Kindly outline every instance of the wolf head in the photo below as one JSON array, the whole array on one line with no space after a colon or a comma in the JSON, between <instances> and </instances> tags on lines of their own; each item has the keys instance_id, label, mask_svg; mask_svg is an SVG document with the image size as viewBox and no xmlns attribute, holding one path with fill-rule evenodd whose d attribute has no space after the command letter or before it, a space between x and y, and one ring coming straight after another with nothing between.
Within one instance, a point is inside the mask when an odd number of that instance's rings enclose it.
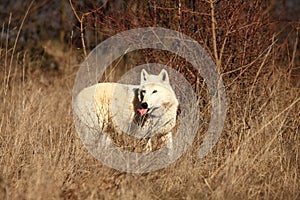
<instances>
[{"instance_id":1,"label":"wolf head","mask_svg":"<svg viewBox=\"0 0 300 200\"><path fill-rule=\"evenodd\" d=\"M163 69L158 75L149 74L144 68L141 72L141 79L138 96L141 104L141 108L137 109L141 116L146 114L153 115L158 115L156 114L162 115L164 111L166 112L169 108L173 107L177 109L178 101L169 81L169 77L167 71Z\"/></svg>"}]
</instances>

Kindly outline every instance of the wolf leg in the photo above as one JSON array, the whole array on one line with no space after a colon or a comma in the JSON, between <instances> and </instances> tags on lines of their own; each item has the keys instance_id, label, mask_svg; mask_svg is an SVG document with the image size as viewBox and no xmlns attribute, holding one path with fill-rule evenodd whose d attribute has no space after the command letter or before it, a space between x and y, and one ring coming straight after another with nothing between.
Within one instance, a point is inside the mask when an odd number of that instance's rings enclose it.
<instances>
[{"instance_id":1,"label":"wolf leg","mask_svg":"<svg viewBox=\"0 0 300 200\"><path fill-rule=\"evenodd\" d=\"M149 138L147 142L146 146L145 150L146 148L146 153L148 153L152 151L152 145L151 138Z\"/></svg>"},{"instance_id":2,"label":"wolf leg","mask_svg":"<svg viewBox=\"0 0 300 200\"><path fill-rule=\"evenodd\" d=\"M168 155L172 155L173 149L173 145L172 132L170 132L164 136L163 137L162 139L165 144L166 142L166 144L168 151Z\"/></svg>"}]
</instances>

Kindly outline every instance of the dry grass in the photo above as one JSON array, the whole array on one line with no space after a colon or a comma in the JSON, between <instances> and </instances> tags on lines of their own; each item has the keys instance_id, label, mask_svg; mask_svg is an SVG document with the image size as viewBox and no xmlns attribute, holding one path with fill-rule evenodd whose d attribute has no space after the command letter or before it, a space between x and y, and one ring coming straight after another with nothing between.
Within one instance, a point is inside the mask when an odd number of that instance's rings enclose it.
<instances>
[{"instance_id":1,"label":"dry grass","mask_svg":"<svg viewBox=\"0 0 300 200\"><path fill-rule=\"evenodd\" d=\"M224 74L227 96L227 117L222 135L213 150L205 159L199 160L197 156L197 147L200 141L195 141L193 146L175 163L162 170L140 175L123 173L104 166L89 153L82 144L73 124L71 103L73 83L78 66L73 64L77 62L71 52L61 52L65 54L59 57L62 67L60 71L44 71L39 68L35 69L22 53L15 52L14 58L10 65L12 48L2 43L0 55L0 114L0 199L243 199L300 199L300 89L293 86L299 79L291 78L292 61L282 63L276 61L276 49L272 48L263 55L269 58L269 63L262 62L261 68L254 69L254 75L239 79ZM210 113L203 110L204 121L209 119ZM205 132L205 128L201 127L199 136Z\"/></svg>"},{"instance_id":2,"label":"dry grass","mask_svg":"<svg viewBox=\"0 0 300 200\"><path fill-rule=\"evenodd\" d=\"M67 70L74 73L59 72L43 72L39 70L32 72L26 69L27 63L20 64L14 63L10 77L1 69L1 119L0 128L1 132L0 157L1 195L10 199L39 199L60 198L83 199L87 198L100 199L113 199L117 198L128 199L233 199L247 198L252 199L298 199L300 194L299 171L300 156L299 116L300 112L299 89L290 87L289 78L285 73L274 70L267 74L260 76L258 82L252 86L252 92L246 105L240 102L236 83L227 89L228 103L228 114L224 131L214 151L204 160L198 160L195 152L195 147L191 149L177 162L162 170L142 175L138 175L122 173L104 166L92 157L83 146L74 128L71 109L71 92L76 68ZM4 90L8 80L7 91Z\"/></svg>"},{"instance_id":3,"label":"dry grass","mask_svg":"<svg viewBox=\"0 0 300 200\"><path fill-rule=\"evenodd\" d=\"M209 199L236 199L244 197L252 199L298 199L300 194L299 172L300 168L299 163L300 144L299 129L299 89L289 88L287 76L278 72L268 79L263 78L260 85L255 86L255 98L251 99L248 109L237 101L234 89L228 87L228 115L225 129L220 140L212 153L205 160L198 160L192 148L176 163L162 170L144 175L125 174L104 166L92 157L82 145L74 128L71 109L71 92L74 75L64 74L56 74L50 75L42 72L28 73L22 77L22 66L14 65L13 69L15 73L11 77L6 95L1 89L1 146L0 168L1 182L1 194L10 199L30 199L69 198L74 199L97 198L113 199L118 198L135 199L196 199L200 198ZM248 126L246 129L244 120L239 113L245 111L249 112ZM1 83L6 75L1 72Z\"/></svg>"}]
</instances>

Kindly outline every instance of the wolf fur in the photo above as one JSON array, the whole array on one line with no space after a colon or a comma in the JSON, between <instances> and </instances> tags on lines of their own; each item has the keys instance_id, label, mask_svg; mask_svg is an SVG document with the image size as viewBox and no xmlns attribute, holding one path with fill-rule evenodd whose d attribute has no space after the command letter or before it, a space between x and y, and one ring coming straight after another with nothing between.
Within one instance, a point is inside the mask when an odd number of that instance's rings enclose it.
<instances>
[{"instance_id":1,"label":"wolf fur","mask_svg":"<svg viewBox=\"0 0 300 200\"><path fill-rule=\"evenodd\" d=\"M148 73L144 68L141 72L141 78L140 85L130 85L115 83L99 83L87 88L83 89L78 95L75 102L77 110L84 111L93 112L92 114L96 116L100 129L105 130L108 126L112 127L117 133L121 133L125 132L136 137L142 138L144 137L149 138L157 133L165 135L163 139L166 140L168 148L172 148L172 130L176 124L176 118L178 106L178 101L169 81L169 77L167 71L163 69L159 75L148 74ZM152 151L151 143L151 139L149 139L147 145L147 150ZM85 107L89 107L89 109L85 109Z\"/></svg>"}]
</instances>

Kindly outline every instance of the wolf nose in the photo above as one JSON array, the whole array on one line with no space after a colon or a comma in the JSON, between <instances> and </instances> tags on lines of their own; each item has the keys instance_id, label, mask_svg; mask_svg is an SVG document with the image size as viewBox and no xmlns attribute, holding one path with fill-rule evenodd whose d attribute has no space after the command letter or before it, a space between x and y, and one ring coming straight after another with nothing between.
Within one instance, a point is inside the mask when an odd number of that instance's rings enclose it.
<instances>
[{"instance_id":1,"label":"wolf nose","mask_svg":"<svg viewBox=\"0 0 300 200\"><path fill-rule=\"evenodd\" d=\"M147 109L148 108L148 104L145 102L141 104L141 106L143 109Z\"/></svg>"}]
</instances>

